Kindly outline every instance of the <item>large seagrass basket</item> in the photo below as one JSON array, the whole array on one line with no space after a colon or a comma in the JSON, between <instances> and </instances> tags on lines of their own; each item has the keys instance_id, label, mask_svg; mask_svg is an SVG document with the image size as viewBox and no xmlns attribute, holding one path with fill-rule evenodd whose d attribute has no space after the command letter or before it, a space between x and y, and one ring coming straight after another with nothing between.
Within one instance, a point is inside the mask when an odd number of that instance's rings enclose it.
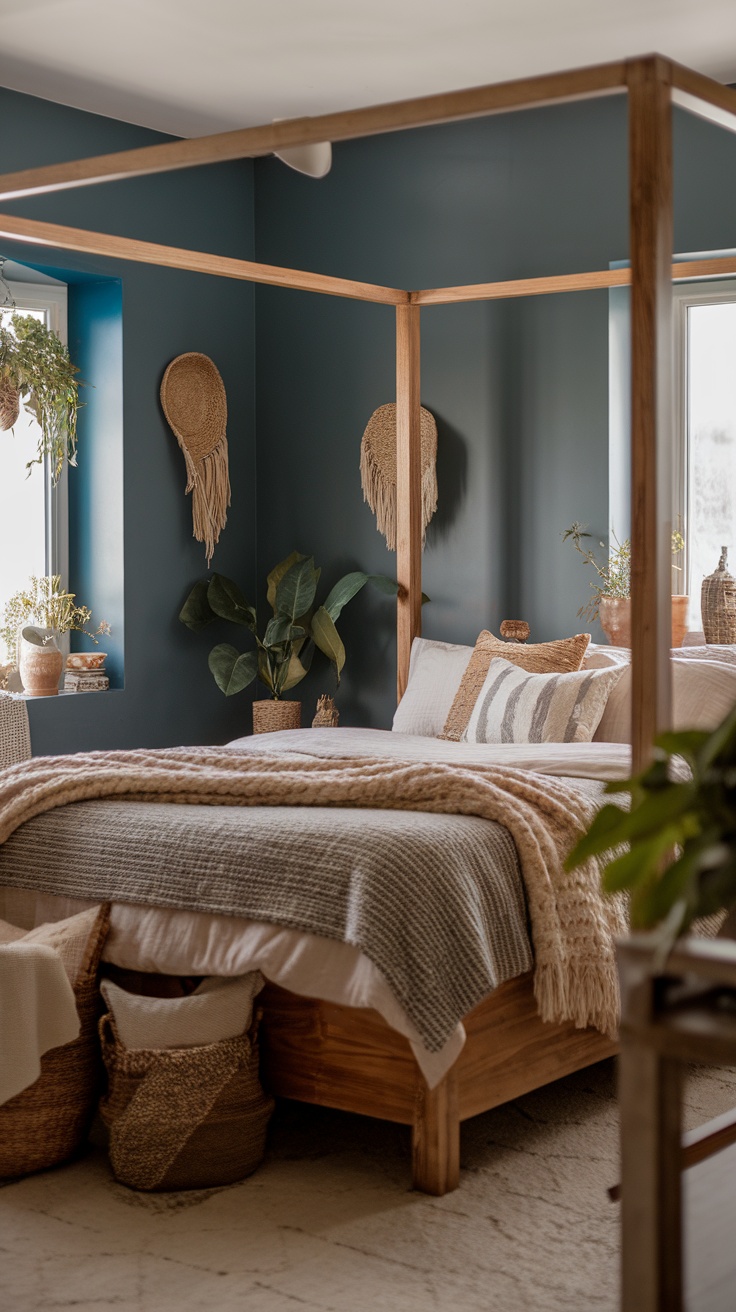
<instances>
[{"instance_id":1,"label":"large seagrass basket","mask_svg":"<svg viewBox=\"0 0 736 1312\"><path fill-rule=\"evenodd\" d=\"M234 1183L253 1173L263 1158L267 1128L275 1103L260 1084L256 1019L248 1034L199 1047L163 1050L126 1049L120 1041L110 1013L99 1020L103 1056L108 1075L108 1092L99 1105L101 1116L108 1129L110 1162L117 1181L144 1192L209 1188Z\"/></svg>"},{"instance_id":2,"label":"large seagrass basket","mask_svg":"<svg viewBox=\"0 0 736 1312\"><path fill-rule=\"evenodd\" d=\"M85 1143L95 1113L104 1074L97 1035L98 1020L101 1008L97 977L99 963L109 925L109 904L102 907L89 941L86 956L74 986L74 994L80 1022L80 1034L71 1043L49 1050L41 1059L41 1075L33 1084L0 1106L0 1178L12 1178L53 1167L73 1157Z\"/></svg>"}]
</instances>

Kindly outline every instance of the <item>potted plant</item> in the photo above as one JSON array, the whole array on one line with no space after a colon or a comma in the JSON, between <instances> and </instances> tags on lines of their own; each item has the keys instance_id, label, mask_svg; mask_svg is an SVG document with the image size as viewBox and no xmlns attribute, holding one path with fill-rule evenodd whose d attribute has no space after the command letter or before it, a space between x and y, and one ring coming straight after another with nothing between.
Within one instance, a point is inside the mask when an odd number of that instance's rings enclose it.
<instances>
[{"instance_id":1,"label":"potted plant","mask_svg":"<svg viewBox=\"0 0 736 1312\"><path fill-rule=\"evenodd\" d=\"M583 525L575 521L563 534L563 541L570 539L586 565L592 566L598 577L590 586L593 596L576 613L592 621L598 618L611 646L631 647L631 543L629 538L620 543L613 534L614 545L605 564L600 564L593 550L582 545L582 540L591 536ZM688 596L672 594L672 647L681 647L687 628ZM685 541L678 529L672 533L672 552L675 557L684 550ZM673 569L679 572L680 566L673 561ZM605 544L600 540L599 546L605 549Z\"/></svg>"},{"instance_id":2,"label":"potted plant","mask_svg":"<svg viewBox=\"0 0 736 1312\"><path fill-rule=\"evenodd\" d=\"M272 614L260 632L256 610L247 602L235 582L217 574L194 585L180 613L179 619L194 632L203 629L218 617L249 629L255 641L255 650L240 652L232 644L220 643L211 650L208 665L218 687L227 697L242 691L258 677L270 692L270 700L256 701L253 707L254 733L275 729L299 727L301 703L281 699L308 674L315 647L325 654L333 665L338 686L345 661L345 649L335 624L343 608L369 581L386 595L397 595L398 584L386 576L353 571L339 580L319 607L314 604L321 571L315 567L313 558L293 551L267 575L267 598Z\"/></svg>"},{"instance_id":3,"label":"potted plant","mask_svg":"<svg viewBox=\"0 0 736 1312\"><path fill-rule=\"evenodd\" d=\"M87 627L92 617L89 608L77 605L75 595L62 588L60 575L29 578L27 587L14 594L5 605L0 634L6 645L8 658L19 671L23 688L30 696L53 695L57 693L63 666L63 655L56 642L60 636L71 631L83 632L97 645L99 634L110 634L110 626L103 620L94 632Z\"/></svg>"},{"instance_id":4,"label":"potted plant","mask_svg":"<svg viewBox=\"0 0 736 1312\"><path fill-rule=\"evenodd\" d=\"M65 462L76 464L78 393L77 368L71 361L68 350L55 333L34 317L15 313L8 324L0 323L0 430L11 429L17 420L21 405L38 420L40 435L36 458L29 464L42 463L45 457L49 458L53 483L57 483Z\"/></svg>"},{"instance_id":5,"label":"potted plant","mask_svg":"<svg viewBox=\"0 0 736 1312\"><path fill-rule=\"evenodd\" d=\"M606 793L629 793L631 804L627 811L614 804L604 806L567 860L571 870L593 855L606 859L603 886L608 893L629 893L632 928L645 930L657 926L664 951L697 919L726 909L729 914L728 930L736 929L736 706L714 732L689 730L661 734L656 741L656 757L652 765L633 779L608 783Z\"/></svg>"}]
</instances>

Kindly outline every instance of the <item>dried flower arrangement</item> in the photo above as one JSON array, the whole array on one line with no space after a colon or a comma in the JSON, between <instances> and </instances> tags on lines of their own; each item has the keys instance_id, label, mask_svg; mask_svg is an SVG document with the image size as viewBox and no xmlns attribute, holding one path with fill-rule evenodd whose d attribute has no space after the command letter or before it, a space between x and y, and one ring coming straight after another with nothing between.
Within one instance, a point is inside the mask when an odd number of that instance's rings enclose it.
<instances>
[{"instance_id":1,"label":"dried flower arrangement","mask_svg":"<svg viewBox=\"0 0 736 1312\"><path fill-rule=\"evenodd\" d=\"M68 592L61 587L61 575L40 577L31 576L25 589L18 590L6 603L0 628L0 636L5 642L8 658L15 662L19 631L24 625L34 624L61 634L71 631L82 632L97 644L99 635L111 633L110 625L102 620L93 632L87 627L93 615L88 607L75 605L75 594Z\"/></svg>"},{"instance_id":2,"label":"dried flower arrangement","mask_svg":"<svg viewBox=\"0 0 736 1312\"><path fill-rule=\"evenodd\" d=\"M598 619L601 599L605 597L624 599L631 596L631 542L628 538L621 542L612 534L614 545L609 551L608 559L604 564L600 564L593 550L582 545L582 539L592 537L587 531L587 526L576 521L562 533L563 541L571 539L574 547L581 555L585 564L593 567L600 581L589 583L593 594L587 603L578 610L577 615L592 621ZM685 540L678 529L672 532L672 552L675 557L684 550ZM673 562L673 569L680 571L680 566ZM605 543L599 540L599 546L605 550Z\"/></svg>"}]
</instances>

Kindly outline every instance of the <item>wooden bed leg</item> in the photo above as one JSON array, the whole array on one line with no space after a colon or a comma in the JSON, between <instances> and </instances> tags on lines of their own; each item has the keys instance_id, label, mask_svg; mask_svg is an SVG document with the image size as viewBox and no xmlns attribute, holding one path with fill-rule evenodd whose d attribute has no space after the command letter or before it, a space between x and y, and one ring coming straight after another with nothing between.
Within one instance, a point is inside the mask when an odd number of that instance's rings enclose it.
<instances>
[{"instance_id":1,"label":"wooden bed leg","mask_svg":"<svg viewBox=\"0 0 736 1312\"><path fill-rule=\"evenodd\" d=\"M432 1195L441 1196L457 1188L459 1183L460 1122L458 1112L457 1081L455 1073L452 1069L432 1091L423 1082L418 1094L412 1129L413 1188Z\"/></svg>"}]
</instances>

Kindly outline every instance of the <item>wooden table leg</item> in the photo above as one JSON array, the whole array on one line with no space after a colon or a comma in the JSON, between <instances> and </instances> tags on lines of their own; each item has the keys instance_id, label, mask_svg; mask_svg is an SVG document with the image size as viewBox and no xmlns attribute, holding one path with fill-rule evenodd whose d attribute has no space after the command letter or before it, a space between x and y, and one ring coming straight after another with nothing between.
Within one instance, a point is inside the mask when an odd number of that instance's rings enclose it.
<instances>
[{"instance_id":1,"label":"wooden table leg","mask_svg":"<svg viewBox=\"0 0 736 1312\"><path fill-rule=\"evenodd\" d=\"M460 1123L458 1113L457 1080L452 1069L432 1091L424 1084L418 1096L412 1131L413 1188L439 1197L457 1188L459 1184Z\"/></svg>"},{"instance_id":2,"label":"wooden table leg","mask_svg":"<svg viewBox=\"0 0 736 1312\"><path fill-rule=\"evenodd\" d=\"M681 1103L682 1066L675 1059L666 1058L632 1036L624 1036L619 1063L619 1099L621 1119L622 1275L622 1312L682 1312Z\"/></svg>"}]
</instances>

